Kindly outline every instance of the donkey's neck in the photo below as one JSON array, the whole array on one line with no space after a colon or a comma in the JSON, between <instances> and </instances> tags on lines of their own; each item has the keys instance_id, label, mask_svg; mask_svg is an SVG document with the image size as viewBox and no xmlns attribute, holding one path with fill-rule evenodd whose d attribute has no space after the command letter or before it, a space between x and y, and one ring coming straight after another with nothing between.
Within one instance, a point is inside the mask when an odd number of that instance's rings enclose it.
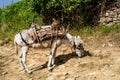
<instances>
[{"instance_id":1,"label":"donkey's neck","mask_svg":"<svg viewBox=\"0 0 120 80\"><path fill-rule=\"evenodd\" d=\"M73 38L73 36L71 34L67 33L66 32L66 36L70 42Z\"/></svg>"}]
</instances>

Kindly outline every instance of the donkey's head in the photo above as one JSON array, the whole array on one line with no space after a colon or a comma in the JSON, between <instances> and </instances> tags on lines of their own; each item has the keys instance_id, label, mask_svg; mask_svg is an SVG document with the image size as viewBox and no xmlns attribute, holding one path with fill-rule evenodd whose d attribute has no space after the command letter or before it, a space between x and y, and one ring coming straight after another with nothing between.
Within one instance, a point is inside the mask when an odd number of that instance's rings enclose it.
<instances>
[{"instance_id":1,"label":"donkey's head","mask_svg":"<svg viewBox=\"0 0 120 80\"><path fill-rule=\"evenodd\" d=\"M80 57L84 56L85 52L84 54L83 41L80 37L81 36L77 36L77 38L75 35L75 39L74 42L76 54Z\"/></svg>"}]
</instances>

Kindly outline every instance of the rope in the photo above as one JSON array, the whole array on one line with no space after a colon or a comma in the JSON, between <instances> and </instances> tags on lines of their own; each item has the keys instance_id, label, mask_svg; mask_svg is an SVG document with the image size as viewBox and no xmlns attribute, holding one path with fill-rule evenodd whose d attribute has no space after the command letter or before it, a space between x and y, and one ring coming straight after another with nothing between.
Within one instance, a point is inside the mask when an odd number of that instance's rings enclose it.
<instances>
[{"instance_id":1,"label":"rope","mask_svg":"<svg viewBox=\"0 0 120 80\"><path fill-rule=\"evenodd\" d=\"M22 33L20 31L20 35L23 42L27 45L29 45L23 38Z\"/></svg>"}]
</instances>

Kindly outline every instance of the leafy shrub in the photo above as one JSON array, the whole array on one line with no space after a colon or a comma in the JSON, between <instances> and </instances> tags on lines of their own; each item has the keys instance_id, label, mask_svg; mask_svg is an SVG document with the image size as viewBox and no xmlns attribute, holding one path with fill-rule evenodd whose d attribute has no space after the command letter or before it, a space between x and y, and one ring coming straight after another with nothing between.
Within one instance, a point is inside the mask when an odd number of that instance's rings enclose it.
<instances>
[{"instance_id":1,"label":"leafy shrub","mask_svg":"<svg viewBox=\"0 0 120 80\"><path fill-rule=\"evenodd\" d=\"M0 28L3 28L1 29L0 30L0 39L4 39L3 40L6 38L10 38L13 39L13 37L15 34L23 29L25 29L29 27L29 26L34 20L38 15L34 12L32 12L32 8L31 6L32 0L22 0L14 4L10 4L12 5L6 7L2 9L0 9L0 16L1 14L0 19ZM6 25L6 27L3 26Z\"/></svg>"}]
</instances>

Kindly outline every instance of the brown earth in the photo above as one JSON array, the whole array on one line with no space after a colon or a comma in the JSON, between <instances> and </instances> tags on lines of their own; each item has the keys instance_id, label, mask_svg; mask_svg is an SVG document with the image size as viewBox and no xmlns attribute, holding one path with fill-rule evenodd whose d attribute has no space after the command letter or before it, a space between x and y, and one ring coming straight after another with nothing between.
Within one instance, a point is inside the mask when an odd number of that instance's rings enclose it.
<instances>
[{"instance_id":1,"label":"brown earth","mask_svg":"<svg viewBox=\"0 0 120 80\"><path fill-rule=\"evenodd\" d=\"M56 58L56 66L54 67L52 72L49 72L47 69L47 63L49 55L49 49L30 49L28 53L27 60L27 64L30 69L35 70L32 74L29 74L25 72L22 69L18 58L20 58L14 52L14 46L10 45L1 46L0 49L0 80L120 80L120 46L119 42L116 42L115 40L108 37L104 38L98 38L88 37L85 41L84 47L87 53L88 52L93 56L86 56L81 58L77 57L75 53L71 53L71 51L69 47L67 50L66 45L63 44L62 46L58 48Z\"/></svg>"}]
</instances>

